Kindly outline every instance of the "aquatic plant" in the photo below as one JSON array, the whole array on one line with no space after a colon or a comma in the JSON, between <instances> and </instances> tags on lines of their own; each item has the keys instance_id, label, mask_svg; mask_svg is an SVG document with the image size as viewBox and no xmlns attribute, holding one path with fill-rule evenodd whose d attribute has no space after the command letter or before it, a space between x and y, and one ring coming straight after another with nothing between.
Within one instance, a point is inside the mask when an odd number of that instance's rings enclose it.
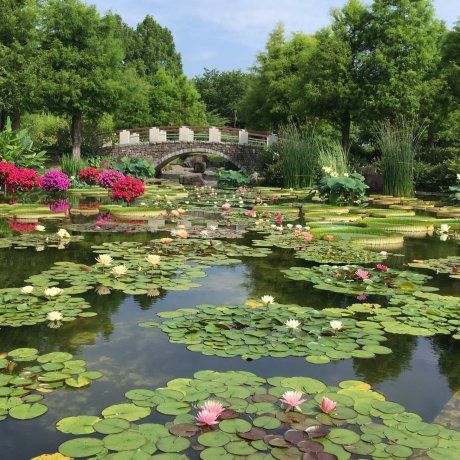
<instances>
[{"instance_id":1,"label":"aquatic plant","mask_svg":"<svg viewBox=\"0 0 460 460\"><path fill-rule=\"evenodd\" d=\"M306 399L302 399L302 392L298 391L291 390L286 392L281 396L280 400L282 403L287 405L288 407L287 411L290 409L294 409L300 412L302 412L301 408L299 407L302 403L306 402Z\"/></svg>"},{"instance_id":2,"label":"aquatic plant","mask_svg":"<svg viewBox=\"0 0 460 460\"><path fill-rule=\"evenodd\" d=\"M334 205L352 205L361 204L366 201L365 191L369 188L364 182L365 177L358 173L354 173L341 176L333 172L323 176L318 185L317 188L320 198L329 204Z\"/></svg>"}]
</instances>

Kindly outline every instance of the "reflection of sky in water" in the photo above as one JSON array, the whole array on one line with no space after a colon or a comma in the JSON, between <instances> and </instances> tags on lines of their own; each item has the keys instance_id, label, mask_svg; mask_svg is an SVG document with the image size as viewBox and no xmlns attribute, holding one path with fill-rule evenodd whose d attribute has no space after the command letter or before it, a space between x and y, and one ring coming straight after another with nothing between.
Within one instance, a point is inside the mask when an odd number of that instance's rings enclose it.
<instances>
[{"instance_id":1,"label":"reflection of sky in water","mask_svg":"<svg viewBox=\"0 0 460 460\"><path fill-rule=\"evenodd\" d=\"M249 297L259 297L265 294L273 295L279 303L297 303L316 307L348 305L356 299L313 289L308 283L299 283L287 280L279 273L280 268L303 264L284 251L276 251L272 257L258 259L246 258L243 265L211 268L207 277L197 280L203 286L187 291L170 291L159 298L131 297L118 292L105 297L91 293L86 296L99 316L71 322L56 330L51 330L44 325L10 330L2 329L0 337L0 351L23 346L37 347L42 352L61 350L74 353L76 357L87 360L89 370L101 370L105 376L84 390L60 390L44 396L49 413L33 421L16 421L8 420L0 422L1 433L1 459L24 459L46 452L55 452L61 442L72 437L58 432L53 426L59 419L70 415L99 414L102 409L112 404L124 402L124 392L134 388L152 388L166 385L167 381L177 377L191 377L194 372L203 369L226 370L247 370L265 377L302 375L318 378L333 386L342 380L355 378L368 381L385 394L388 399L402 403L408 411L418 412L426 421L431 421L460 385L458 364L460 355L458 348L446 337L422 338L403 336L390 336L387 344L394 352L374 359L353 359L321 365L308 364L303 358L266 358L247 363L239 358L222 358L189 352L183 344L169 344L167 335L157 329L138 328L137 322L155 319L155 312L193 306L201 303L218 304L242 303ZM12 270L1 275L2 282L16 287L30 273L38 273L57 260L73 259L89 263L93 257L86 248L76 247L69 251L40 253L39 259L32 260L33 265L23 264L28 252L8 251L8 265ZM394 259L391 265L401 267L404 261L423 257L443 257L454 254L459 250L456 245L417 240L408 242L404 250L405 258ZM432 282L442 288L442 293L459 294L458 290L447 276L439 276ZM163 416L157 415L145 420L164 420ZM1 262L6 259L6 251L0 251ZM376 297L371 301L386 301Z\"/></svg>"}]
</instances>

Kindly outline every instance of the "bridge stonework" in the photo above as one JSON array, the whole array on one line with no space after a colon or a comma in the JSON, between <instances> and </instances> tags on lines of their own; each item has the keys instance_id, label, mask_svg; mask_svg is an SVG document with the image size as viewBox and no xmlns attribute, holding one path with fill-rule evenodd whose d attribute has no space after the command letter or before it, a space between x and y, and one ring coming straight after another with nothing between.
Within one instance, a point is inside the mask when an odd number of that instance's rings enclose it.
<instances>
[{"instance_id":1,"label":"bridge stonework","mask_svg":"<svg viewBox=\"0 0 460 460\"><path fill-rule=\"evenodd\" d=\"M228 160L241 169L248 173L259 169L262 163L260 154L264 149L258 146L227 143L201 142L195 141L191 142L173 141L168 142L150 143L145 143L126 145L114 145L110 147L103 148L101 153L112 156L116 159L120 159L123 157L140 157L150 162L158 171L169 162L182 155L205 154L216 154Z\"/></svg>"}]
</instances>

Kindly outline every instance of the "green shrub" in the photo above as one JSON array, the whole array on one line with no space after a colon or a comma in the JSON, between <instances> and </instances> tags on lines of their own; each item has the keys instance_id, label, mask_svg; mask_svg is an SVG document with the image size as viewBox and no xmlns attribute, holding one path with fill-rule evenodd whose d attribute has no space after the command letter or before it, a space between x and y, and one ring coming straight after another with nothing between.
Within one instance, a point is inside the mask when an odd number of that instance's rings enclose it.
<instances>
[{"instance_id":1,"label":"green shrub","mask_svg":"<svg viewBox=\"0 0 460 460\"><path fill-rule=\"evenodd\" d=\"M220 168L216 170L217 179L220 186L237 187L249 184L249 178L243 173L239 171L231 170L227 170Z\"/></svg>"},{"instance_id":2,"label":"green shrub","mask_svg":"<svg viewBox=\"0 0 460 460\"><path fill-rule=\"evenodd\" d=\"M120 163L116 166L116 170L117 169L127 176L136 177L134 178L142 179L153 178L155 175L155 168L149 162L142 158L133 158L125 157L120 160Z\"/></svg>"},{"instance_id":3,"label":"green shrub","mask_svg":"<svg viewBox=\"0 0 460 460\"><path fill-rule=\"evenodd\" d=\"M454 186L456 183L456 178L457 170L453 161L445 161L438 164L430 164L423 161L416 161L414 164L414 172L415 188L417 191L436 192L447 192L450 186Z\"/></svg>"},{"instance_id":4,"label":"green shrub","mask_svg":"<svg viewBox=\"0 0 460 460\"><path fill-rule=\"evenodd\" d=\"M36 151L33 147L33 142L27 129L22 129L18 131L14 131L12 128L10 119L8 119L5 129L0 132L0 159L7 162L12 163L19 167L26 168L34 168L39 169L43 168L46 160L46 151Z\"/></svg>"},{"instance_id":5,"label":"green shrub","mask_svg":"<svg viewBox=\"0 0 460 460\"><path fill-rule=\"evenodd\" d=\"M54 147L61 151L68 149L70 145L70 131L68 121L63 117L45 113L39 114L25 114L22 118L23 125L27 128L35 146L40 149Z\"/></svg>"},{"instance_id":6,"label":"green shrub","mask_svg":"<svg viewBox=\"0 0 460 460\"><path fill-rule=\"evenodd\" d=\"M349 205L360 204L366 201L365 191L369 188L364 182L364 176L357 173L353 173L348 176L337 176L327 175L323 177L317 187L321 199L325 200L328 204L337 205Z\"/></svg>"}]
</instances>

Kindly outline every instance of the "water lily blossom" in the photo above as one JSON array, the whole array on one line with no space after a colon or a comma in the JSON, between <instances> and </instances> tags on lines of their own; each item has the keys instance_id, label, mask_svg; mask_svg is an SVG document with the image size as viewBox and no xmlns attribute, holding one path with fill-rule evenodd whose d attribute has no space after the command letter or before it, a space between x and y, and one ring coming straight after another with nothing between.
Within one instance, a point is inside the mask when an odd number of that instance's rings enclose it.
<instances>
[{"instance_id":1,"label":"water lily blossom","mask_svg":"<svg viewBox=\"0 0 460 460\"><path fill-rule=\"evenodd\" d=\"M386 251L381 251L379 254L384 257L386 257L388 254L388 252Z\"/></svg>"},{"instance_id":2,"label":"water lily blossom","mask_svg":"<svg viewBox=\"0 0 460 460\"><path fill-rule=\"evenodd\" d=\"M52 287L44 290L44 293L46 297L55 297L60 295L63 293L63 289L56 287Z\"/></svg>"},{"instance_id":3,"label":"water lily blossom","mask_svg":"<svg viewBox=\"0 0 460 460\"><path fill-rule=\"evenodd\" d=\"M440 241L444 242L448 240L448 235L446 233L442 233L440 236Z\"/></svg>"},{"instance_id":4,"label":"water lily blossom","mask_svg":"<svg viewBox=\"0 0 460 460\"><path fill-rule=\"evenodd\" d=\"M342 328L342 322L337 320L334 320L330 321L330 327L334 330L341 330Z\"/></svg>"},{"instance_id":5,"label":"water lily blossom","mask_svg":"<svg viewBox=\"0 0 460 460\"><path fill-rule=\"evenodd\" d=\"M152 265L155 265L153 266L159 265L161 259L162 258L158 255L149 254L146 258L146 261Z\"/></svg>"},{"instance_id":6,"label":"water lily blossom","mask_svg":"<svg viewBox=\"0 0 460 460\"><path fill-rule=\"evenodd\" d=\"M119 265L114 267L113 267L111 271L112 275L113 275L116 277L122 276L126 274L127 272L127 267L123 265Z\"/></svg>"},{"instance_id":7,"label":"water lily blossom","mask_svg":"<svg viewBox=\"0 0 460 460\"><path fill-rule=\"evenodd\" d=\"M295 330L299 328L301 324L298 320L293 319L289 319L283 324L289 329Z\"/></svg>"},{"instance_id":8,"label":"water lily blossom","mask_svg":"<svg viewBox=\"0 0 460 460\"><path fill-rule=\"evenodd\" d=\"M302 412L299 406L304 402L307 400L303 399L302 398L302 393L298 391L288 391L283 394L281 399L279 400L283 403L288 405L289 406L287 410L291 409L291 408L296 410L300 412Z\"/></svg>"},{"instance_id":9,"label":"water lily blossom","mask_svg":"<svg viewBox=\"0 0 460 460\"><path fill-rule=\"evenodd\" d=\"M60 228L57 232L57 236L58 234L59 238L66 239L71 238L71 236L68 232L67 230Z\"/></svg>"},{"instance_id":10,"label":"water lily blossom","mask_svg":"<svg viewBox=\"0 0 460 460\"><path fill-rule=\"evenodd\" d=\"M261 297L261 301L266 305L275 303L274 302L274 297L273 297L269 295L265 295Z\"/></svg>"},{"instance_id":11,"label":"water lily blossom","mask_svg":"<svg viewBox=\"0 0 460 460\"><path fill-rule=\"evenodd\" d=\"M356 298L357 300L362 301L366 300L368 296L366 296L368 295L364 293L359 295Z\"/></svg>"},{"instance_id":12,"label":"water lily blossom","mask_svg":"<svg viewBox=\"0 0 460 460\"><path fill-rule=\"evenodd\" d=\"M99 264L107 267L111 265L113 260L111 256L107 254L101 254L96 258L96 262Z\"/></svg>"},{"instance_id":13,"label":"water lily blossom","mask_svg":"<svg viewBox=\"0 0 460 460\"><path fill-rule=\"evenodd\" d=\"M356 275L360 278L364 280L369 278L369 272L367 271L362 269L358 269L356 272Z\"/></svg>"},{"instance_id":14,"label":"water lily blossom","mask_svg":"<svg viewBox=\"0 0 460 460\"><path fill-rule=\"evenodd\" d=\"M440 232L443 233L448 233L451 227L447 224L442 224L440 227Z\"/></svg>"},{"instance_id":15,"label":"water lily blossom","mask_svg":"<svg viewBox=\"0 0 460 460\"><path fill-rule=\"evenodd\" d=\"M223 405L219 402L214 400L206 400L204 404L201 409L216 414L216 418L217 418L221 415L224 410L224 409Z\"/></svg>"},{"instance_id":16,"label":"water lily blossom","mask_svg":"<svg viewBox=\"0 0 460 460\"><path fill-rule=\"evenodd\" d=\"M378 264L377 263L376 268L379 270L383 272L385 272L389 270L389 267L383 264Z\"/></svg>"},{"instance_id":17,"label":"water lily blossom","mask_svg":"<svg viewBox=\"0 0 460 460\"><path fill-rule=\"evenodd\" d=\"M30 295L34 291L34 287L30 285L28 285L21 288L21 293L26 295Z\"/></svg>"},{"instance_id":18,"label":"water lily blossom","mask_svg":"<svg viewBox=\"0 0 460 460\"><path fill-rule=\"evenodd\" d=\"M176 236L181 239L186 239L188 235L187 231L184 229L180 229L175 232L175 236Z\"/></svg>"},{"instance_id":19,"label":"water lily blossom","mask_svg":"<svg viewBox=\"0 0 460 460\"><path fill-rule=\"evenodd\" d=\"M334 239L334 236L332 235L326 235L326 239L330 242Z\"/></svg>"},{"instance_id":20,"label":"water lily blossom","mask_svg":"<svg viewBox=\"0 0 460 460\"><path fill-rule=\"evenodd\" d=\"M173 242L173 239L171 238L165 237L160 239L160 243L165 244L169 244Z\"/></svg>"},{"instance_id":21,"label":"water lily blossom","mask_svg":"<svg viewBox=\"0 0 460 460\"><path fill-rule=\"evenodd\" d=\"M41 232L43 232L47 229L42 225L36 225L35 228L36 231Z\"/></svg>"},{"instance_id":22,"label":"water lily blossom","mask_svg":"<svg viewBox=\"0 0 460 460\"><path fill-rule=\"evenodd\" d=\"M218 424L217 417L218 419L217 413L213 412L211 412L208 410L203 409L198 413L196 417L196 421L198 425L206 426L212 426Z\"/></svg>"},{"instance_id":23,"label":"water lily blossom","mask_svg":"<svg viewBox=\"0 0 460 460\"><path fill-rule=\"evenodd\" d=\"M48 321L57 322L62 320L63 318L63 316L61 312L57 311L52 311L47 314L47 319Z\"/></svg>"},{"instance_id":24,"label":"water lily blossom","mask_svg":"<svg viewBox=\"0 0 460 460\"><path fill-rule=\"evenodd\" d=\"M228 211L231 207L232 206L228 203L225 203L221 206L223 210Z\"/></svg>"},{"instance_id":25,"label":"water lily blossom","mask_svg":"<svg viewBox=\"0 0 460 460\"><path fill-rule=\"evenodd\" d=\"M328 414L334 410L336 408L337 404L337 403L330 399L326 397L324 397L321 399L320 406L321 410L325 413Z\"/></svg>"}]
</instances>

